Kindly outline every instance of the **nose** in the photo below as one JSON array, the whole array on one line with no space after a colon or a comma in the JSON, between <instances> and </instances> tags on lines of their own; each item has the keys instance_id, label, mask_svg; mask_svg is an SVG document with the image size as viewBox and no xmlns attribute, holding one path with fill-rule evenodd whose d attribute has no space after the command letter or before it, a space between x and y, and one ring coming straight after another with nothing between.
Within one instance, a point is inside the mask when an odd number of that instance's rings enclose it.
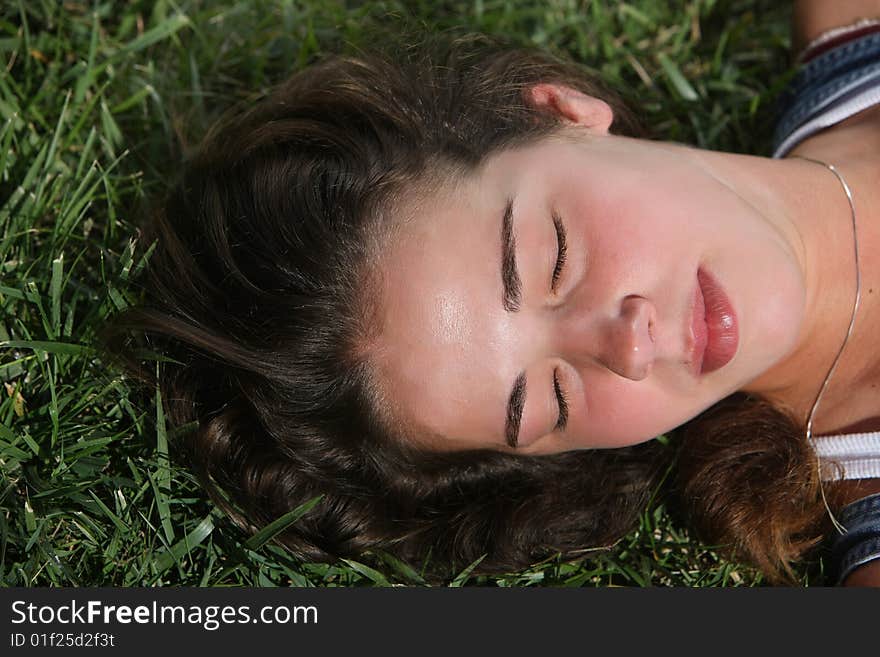
<instances>
[{"instance_id":1,"label":"nose","mask_svg":"<svg viewBox=\"0 0 880 657\"><path fill-rule=\"evenodd\" d=\"M651 370L655 357L655 340L654 329L656 318L656 309L646 298L634 295L624 297L617 312L608 317L592 317L585 320L582 315L570 337L575 350L601 364L617 374L631 380L645 379Z\"/></svg>"}]
</instances>

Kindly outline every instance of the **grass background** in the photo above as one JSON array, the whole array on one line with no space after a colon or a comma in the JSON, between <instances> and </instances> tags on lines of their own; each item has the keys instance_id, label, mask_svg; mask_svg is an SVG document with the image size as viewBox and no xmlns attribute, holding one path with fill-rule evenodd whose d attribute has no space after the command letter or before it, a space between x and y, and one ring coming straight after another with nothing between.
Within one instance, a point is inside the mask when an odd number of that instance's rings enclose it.
<instances>
[{"instance_id":1,"label":"grass background","mask_svg":"<svg viewBox=\"0 0 880 657\"><path fill-rule=\"evenodd\" d=\"M405 565L382 553L332 565L299 563L270 541L277 526L253 538L243 535L213 508L174 455L174 427L167 427L155 391L136 391L90 347L96 326L107 316L137 301L136 278L149 253L137 239L137 224L168 183L180 159L218 115L233 104L253 99L292 71L327 53L349 51L407 17L433 29L459 28L503 35L517 43L540 46L593 66L629 97L659 138L737 152L768 153L775 98L789 75L789 4L767 0L613 1L561 0L476 0L357 2L322 0L192 0L141 2L6 0L0 4L0 387L0 584L5 586L84 585L280 585L329 586L423 584L417 564ZM671 523L662 505L646 510L639 528L612 549L577 565L549 561L504 577L473 576L467 569L449 578L448 585L654 585L723 586L763 584L756 571L722 559ZM821 562L804 565L799 575L803 584L822 582Z\"/></svg>"}]
</instances>

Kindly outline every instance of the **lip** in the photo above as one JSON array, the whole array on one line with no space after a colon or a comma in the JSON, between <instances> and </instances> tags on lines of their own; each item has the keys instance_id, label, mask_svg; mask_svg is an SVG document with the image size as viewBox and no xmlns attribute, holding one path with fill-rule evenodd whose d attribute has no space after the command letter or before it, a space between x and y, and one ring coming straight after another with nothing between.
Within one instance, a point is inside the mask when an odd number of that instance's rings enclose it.
<instances>
[{"instance_id":1,"label":"lip","mask_svg":"<svg viewBox=\"0 0 880 657\"><path fill-rule=\"evenodd\" d=\"M705 317L704 295L701 289L701 284L698 278L694 288L690 326L689 355L689 362L694 376L700 376L708 335L708 329Z\"/></svg>"},{"instance_id":2,"label":"lip","mask_svg":"<svg viewBox=\"0 0 880 657\"><path fill-rule=\"evenodd\" d=\"M738 349L738 323L736 313L730 300L718 281L708 272L701 268L697 272L698 283L695 290L691 323L693 342L691 346L691 363L695 374L705 374L716 370L729 363Z\"/></svg>"}]
</instances>

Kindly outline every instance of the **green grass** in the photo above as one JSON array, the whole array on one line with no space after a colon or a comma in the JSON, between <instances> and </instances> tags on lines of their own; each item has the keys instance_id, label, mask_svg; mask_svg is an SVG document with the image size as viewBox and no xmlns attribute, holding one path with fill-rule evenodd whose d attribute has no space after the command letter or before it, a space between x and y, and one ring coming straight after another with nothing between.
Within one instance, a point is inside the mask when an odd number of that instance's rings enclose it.
<instances>
[{"instance_id":1,"label":"green grass","mask_svg":"<svg viewBox=\"0 0 880 657\"><path fill-rule=\"evenodd\" d=\"M325 0L228 2L201 1L113 2L8 0L0 12L0 357L0 584L10 586L59 585L284 585L325 586L423 584L417 564L408 566L380 553L333 565L299 563L270 541L276 526L253 538L243 535L215 509L174 455L175 427L166 427L156 391L138 392L89 347L101 319L138 300L132 281L146 262L145 245L138 241L136 225L169 181L182 154L194 146L209 123L232 104L251 98L321 54L361 47L368 30L395 30L395 17L409 16L435 29L455 27L500 34L524 44L536 44L591 65L629 96L658 137L728 151L767 153L775 99L788 73L788 3L765 1L610 2L493 0L348 3ZM506 577L473 577L466 569L449 585L751 585L763 583L756 571L724 560L671 523L661 505L645 512L640 527L611 550L579 564L546 563ZM822 581L815 564L801 573L803 583Z\"/></svg>"}]
</instances>

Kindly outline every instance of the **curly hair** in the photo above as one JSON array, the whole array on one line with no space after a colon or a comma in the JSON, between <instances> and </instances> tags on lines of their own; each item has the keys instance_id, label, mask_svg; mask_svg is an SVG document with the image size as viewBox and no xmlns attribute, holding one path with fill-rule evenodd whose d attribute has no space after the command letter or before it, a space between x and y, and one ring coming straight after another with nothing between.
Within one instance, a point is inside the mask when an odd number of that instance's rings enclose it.
<instances>
[{"instance_id":1,"label":"curly hair","mask_svg":"<svg viewBox=\"0 0 880 657\"><path fill-rule=\"evenodd\" d=\"M160 385L168 418L173 425L198 424L179 444L208 493L242 526L251 532L319 495L319 502L277 539L304 560L329 560L381 547L413 563L429 555L436 568L460 568L481 558L479 572L510 572L556 553L573 558L588 548L609 545L628 532L679 454L673 490L705 539L727 543L775 577L818 540L822 516L815 460L790 417L754 398L727 400L682 428L678 451L655 440L628 448L527 456L487 450L443 453L417 449L389 419L362 345L377 331L375 282L370 268L394 229L396 203L447 178L471 171L493 153L551 135L561 127L558 119L529 105L522 92L537 82L560 82L607 101L614 113L613 134L640 137L646 134L621 100L586 68L539 51L506 47L485 37L471 36L392 51L333 57L299 71L260 102L222 122L208 134L156 215L144 226L144 243L157 245L143 279L144 302L114 318L100 337L108 354L146 385ZM133 355L132 346L145 346L166 356L157 379Z\"/></svg>"}]
</instances>

